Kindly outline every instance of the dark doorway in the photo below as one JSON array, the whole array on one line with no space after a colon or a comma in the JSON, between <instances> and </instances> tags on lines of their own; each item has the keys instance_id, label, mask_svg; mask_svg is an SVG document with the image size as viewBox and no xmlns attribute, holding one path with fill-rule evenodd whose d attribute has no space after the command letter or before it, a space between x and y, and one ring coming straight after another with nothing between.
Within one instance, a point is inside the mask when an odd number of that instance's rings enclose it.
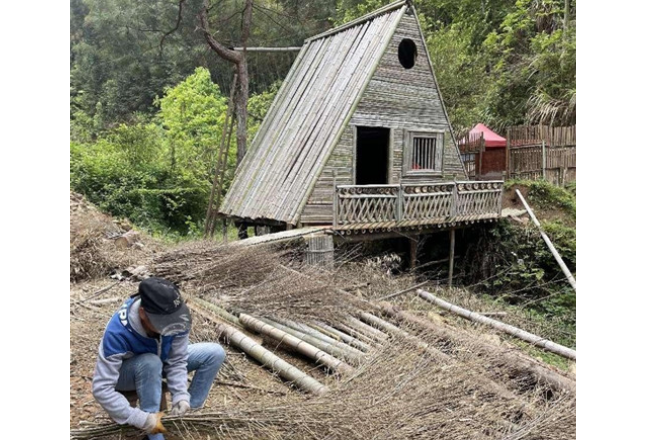
<instances>
[{"instance_id":1,"label":"dark doorway","mask_svg":"<svg viewBox=\"0 0 646 440\"><path fill-rule=\"evenodd\" d=\"M388 184L389 145L390 133L390 128L366 127L357 127L357 147L356 170L356 185L381 184Z\"/></svg>"}]
</instances>

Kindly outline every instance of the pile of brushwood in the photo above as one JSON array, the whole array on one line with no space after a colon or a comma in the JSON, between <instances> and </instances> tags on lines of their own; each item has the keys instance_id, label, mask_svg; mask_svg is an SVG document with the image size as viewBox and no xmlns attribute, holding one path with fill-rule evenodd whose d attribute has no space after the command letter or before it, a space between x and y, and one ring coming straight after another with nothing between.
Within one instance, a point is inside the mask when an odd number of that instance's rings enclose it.
<instances>
[{"instance_id":1,"label":"pile of brushwood","mask_svg":"<svg viewBox=\"0 0 646 440\"><path fill-rule=\"evenodd\" d=\"M164 422L173 438L270 439L458 439L573 439L576 432L575 403L575 378L528 356L486 328L452 321L411 292L394 297L389 304L378 299L419 282L411 275L397 276L385 274L377 265L344 254L334 268L304 266L299 257L302 249L290 247L228 247L205 243L184 246L151 259L148 264L151 273L169 278L178 283L197 313L199 304L209 303L226 310L229 315L209 315L203 310L196 314L194 337L201 340L215 322L232 327L245 316L253 316L259 320L290 320L308 324L317 323L333 327L350 319L378 316L380 337L342 373L309 367L326 386L327 392L314 395L294 392L292 397L278 403L262 399L240 399L191 413L184 417L165 417ZM106 422L72 430L72 438L121 438L142 434L135 429ZM283 344L271 345L266 335L257 335L244 325L237 329L281 357L294 356ZM229 353L237 351L232 344L225 347ZM232 343L225 337L220 337L224 344Z\"/></svg>"}]
</instances>

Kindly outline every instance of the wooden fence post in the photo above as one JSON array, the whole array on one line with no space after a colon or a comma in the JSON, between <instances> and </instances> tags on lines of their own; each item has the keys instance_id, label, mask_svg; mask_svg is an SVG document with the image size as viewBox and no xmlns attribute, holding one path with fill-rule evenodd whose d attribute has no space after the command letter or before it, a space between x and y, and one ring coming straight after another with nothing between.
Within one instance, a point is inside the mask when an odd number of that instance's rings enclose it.
<instances>
[{"instance_id":1,"label":"wooden fence post","mask_svg":"<svg viewBox=\"0 0 646 440\"><path fill-rule=\"evenodd\" d=\"M506 160L507 172L508 178L511 178L511 157L510 150L511 146L510 137L510 130L508 127L506 130Z\"/></svg>"},{"instance_id":2,"label":"wooden fence post","mask_svg":"<svg viewBox=\"0 0 646 440\"><path fill-rule=\"evenodd\" d=\"M542 143L541 148L542 146L542 174L543 180L546 180L546 153L545 140L543 140Z\"/></svg>"}]
</instances>

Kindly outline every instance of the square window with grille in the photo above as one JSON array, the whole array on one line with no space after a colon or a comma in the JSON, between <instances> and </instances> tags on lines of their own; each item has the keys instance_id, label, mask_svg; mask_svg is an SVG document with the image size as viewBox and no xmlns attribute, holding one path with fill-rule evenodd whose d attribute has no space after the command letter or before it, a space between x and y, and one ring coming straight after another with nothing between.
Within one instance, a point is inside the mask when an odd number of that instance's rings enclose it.
<instances>
[{"instance_id":1,"label":"square window with grille","mask_svg":"<svg viewBox=\"0 0 646 440\"><path fill-rule=\"evenodd\" d=\"M406 150L405 170L406 174L435 174L441 172L442 166L441 162L442 156L443 135L441 133L421 132L409 132L406 146Z\"/></svg>"},{"instance_id":2,"label":"square window with grille","mask_svg":"<svg viewBox=\"0 0 646 440\"><path fill-rule=\"evenodd\" d=\"M429 137L413 137L413 145L411 169L416 170L432 170L436 169L435 161L437 148L437 139Z\"/></svg>"}]
</instances>

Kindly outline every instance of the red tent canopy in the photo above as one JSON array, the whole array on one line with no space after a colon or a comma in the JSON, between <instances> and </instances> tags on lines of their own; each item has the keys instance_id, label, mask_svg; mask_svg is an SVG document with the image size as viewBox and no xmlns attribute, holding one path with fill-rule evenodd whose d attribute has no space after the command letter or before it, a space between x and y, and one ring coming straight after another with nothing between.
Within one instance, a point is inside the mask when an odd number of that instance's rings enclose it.
<instances>
[{"instance_id":1,"label":"red tent canopy","mask_svg":"<svg viewBox=\"0 0 646 440\"><path fill-rule=\"evenodd\" d=\"M475 134L483 133L484 138L485 142L485 147L506 147L506 139L493 131L482 123L478 123L474 128L469 131L469 136L477 135Z\"/></svg>"}]
</instances>

